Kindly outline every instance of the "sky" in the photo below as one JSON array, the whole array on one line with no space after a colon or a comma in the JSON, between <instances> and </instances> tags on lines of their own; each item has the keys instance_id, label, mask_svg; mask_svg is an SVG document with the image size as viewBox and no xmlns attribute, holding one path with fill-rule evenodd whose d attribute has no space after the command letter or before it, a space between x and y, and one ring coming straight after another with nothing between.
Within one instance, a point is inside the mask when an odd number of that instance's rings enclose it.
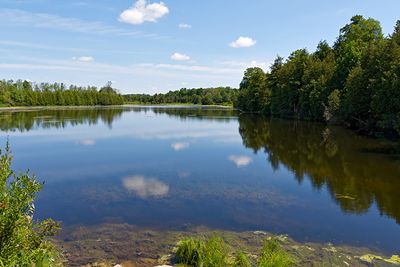
<instances>
[{"instance_id":1,"label":"sky","mask_svg":"<svg viewBox=\"0 0 400 267\"><path fill-rule=\"evenodd\" d=\"M332 45L341 29L356 14L374 18L380 21L385 34L390 34L400 16L400 0L337 0L333 1L305 0L146 0L0 0L0 79L24 79L34 82L62 82L66 84L104 86L109 80L121 93L146 93L150 94L183 88L191 88L223 86L238 87L246 68L257 65L267 71L277 54L286 58L293 50L305 48L313 52L319 41L326 40Z\"/></svg>"}]
</instances>

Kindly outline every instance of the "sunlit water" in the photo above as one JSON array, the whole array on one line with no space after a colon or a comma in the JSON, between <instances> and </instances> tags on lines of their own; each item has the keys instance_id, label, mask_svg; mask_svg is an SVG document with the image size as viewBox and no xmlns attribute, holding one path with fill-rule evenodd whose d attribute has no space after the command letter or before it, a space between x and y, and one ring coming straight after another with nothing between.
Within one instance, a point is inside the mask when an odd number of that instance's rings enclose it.
<instances>
[{"instance_id":1,"label":"sunlit water","mask_svg":"<svg viewBox=\"0 0 400 267\"><path fill-rule=\"evenodd\" d=\"M362 137L339 127L328 127L315 123L274 120L253 116L240 116L234 111L225 109L125 107L120 108L11 112L0 112L0 134L3 147L8 135L14 157L14 168L21 170L29 169L46 183L36 202L37 218L53 218L62 222L64 226L94 225L104 223L126 223L158 229L182 229L193 226L205 226L212 229L241 230L260 230L288 234L296 240L341 243L370 247L388 252L399 252L400 245L400 143Z\"/></svg>"}]
</instances>

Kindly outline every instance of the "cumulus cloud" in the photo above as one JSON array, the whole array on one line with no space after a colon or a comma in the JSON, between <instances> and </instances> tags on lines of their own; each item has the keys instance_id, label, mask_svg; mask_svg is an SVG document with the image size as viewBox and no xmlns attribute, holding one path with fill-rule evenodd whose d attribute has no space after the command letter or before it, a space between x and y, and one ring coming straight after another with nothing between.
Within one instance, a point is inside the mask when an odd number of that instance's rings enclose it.
<instances>
[{"instance_id":1,"label":"cumulus cloud","mask_svg":"<svg viewBox=\"0 0 400 267\"><path fill-rule=\"evenodd\" d=\"M189 148L190 144L185 142L177 142L172 144L171 145L171 149L172 147L175 151L179 151L184 150L188 148Z\"/></svg>"},{"instance_id":2,"label":"cumulus cloud","mask_svg":"<svg viewBox=\"0 0 400 267\"><path fill-rule=\"evenodd\" d=\"M171 55L171 59L177 61L186 61L190 60L190 57L184 54L179 53L175 53Z\"/></svg>"},{"instance_id":3,"label":"cumulus cloud","mask_svg":"<svg viewBox=\"0 0 400 267\"><path fill-rule=\"evenodd\" d=\"M72 59L80 62L84 62L86 63L93 62L95 59L93 57L89 56L83 56L79 57L73 57Z\"/></svg>"},{"instance_id":4,"label":"cumulus cloud","mask_svg":"<svg viewBox=\"0 0 400 267\"><path fill-rule=\"evenodd\" d=\"M233 162L238 168L244 167L248 165L252 162L252 159L250 157L246 156L231 155L230 157L229 155L229 160Z\"/></svg>"},{"instance_id":5,"label":"cumulus cloud","mask_svg":"<svg viewBox=\"0 0 400 267\"><path fill-rule=\"evenodd\" d=\"M191 29L192 27L190 24L182 23L178 25L179 28L184 29Z\"/></svg>"},{"instance_id":6,"label":"cumulus cloud","mask_svg":"<svg viewBox=\"0 0 400 267\"><path fill-rule=\"evenodd\" d=\"M135 175L137 176L127 177L122 180L123 186L129 191L133 193L141 198L156 197L162 197L168 194L169 190L169 186L166 184L154 178L150 178L140 175Z\"/></svg>"},{"instance_id":7,"label":"cumulus cloud","mask_svg":"<svg viewBox=\"0 0 400 267\"><path fill-rule=\"evenodd\" d=\"M234 48L244 48L254 46L256 44L256 40L251 39L253 38L247 37L239 37L238 39L230 43L230 46Z\"/></svg>"},{"instance_id":8,"label":"cumulus cloud","mask_svg":"<svg viewBox=\"0 0 400 267\"><path fill-rule=\"evenodd\" d=\"M169 9L163 2L147 4L147 0L138 0L133 6L127 9L120 14L119 20L122 22L136 25L141 24L145 22L156 22L160 18L164 16L169 13Z\"/></svg>"}]
</instances>

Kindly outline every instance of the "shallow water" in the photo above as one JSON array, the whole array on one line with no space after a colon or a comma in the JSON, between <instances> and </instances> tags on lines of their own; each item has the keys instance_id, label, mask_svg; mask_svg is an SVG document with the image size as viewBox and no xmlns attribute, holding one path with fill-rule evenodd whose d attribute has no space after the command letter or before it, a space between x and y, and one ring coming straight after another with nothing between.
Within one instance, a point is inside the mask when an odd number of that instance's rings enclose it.
<instances>
[{"instance_id":1,"label":"shallow water","mask_svg":"<svg viewBox=\"0 0 400 267\"><path fill-rule=\"evenodd\" d=\"M239 116L234 110L211 108L137 107L95 108L0 112L0 137L4 146L8 135L13 151L15 169L30 170L46 183L36 202L36 218L50 217L63 222L64 227L110 223L125 223L157 229L182 229L199 226L215 229L242 231L261 230L277 233L286 233L298 241L330 242L368 247L390 253L398 253L400 248L400 144L359 136L340 127L328 127L317 123L299 122L263 118L256 116Z\"/></svg>"}]
</instances>

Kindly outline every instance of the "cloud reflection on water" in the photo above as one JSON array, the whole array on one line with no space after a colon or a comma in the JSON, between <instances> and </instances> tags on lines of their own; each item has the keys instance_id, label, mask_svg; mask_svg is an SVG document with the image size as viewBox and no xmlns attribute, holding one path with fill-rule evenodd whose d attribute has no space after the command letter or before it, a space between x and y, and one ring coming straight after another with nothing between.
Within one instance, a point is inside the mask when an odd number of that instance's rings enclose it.
<instances>
[{"instance_id":1,"label":"cloud reflection on water","mask_svg":"<svg viewBox=\"0 0 400 267\"><path fill-rule=\"evenodd\" d=\"M241 155L230 155L228 159L234 163L238 168L244 167L248 165L252 162L252 159L250 157Z\"/></svg>"},{"instance_id":2,"label":"cloud reflection on water","mask_svg":"<svg viewBox=\"0 0 400 267\"><path fill-rule=\"evenodd\" d=\"M155 178L151 178L140 175L137 175L129 177L123 178L122 182L124 187L129 191L142 198L157 197L162 197L167 195L169 191L169 186Z\"/></svg>"},{"instance_id":3,"label":"cloud reflection on water","mask_svg":"<svg viewBox=\"0 0 400 267\"><path fill-rule=\"evenodd\" d=\"M96 144L96 141L93 139L85 139L75 142L80 145L87 146L92 146Z\"/></svg>"},{"instance_id":4,"label":"cloud reflection on water","mask_svg":"<svg viewBox=\"0 0 400 267\"><path fill-rule=\"evenodd\" d=\"M184 150L188 148L189 148L190 144L186 142L175 142L177 143L172 143L171 146L172 149L176 151L179 151Z\"/></svg>"}]
</instances>

